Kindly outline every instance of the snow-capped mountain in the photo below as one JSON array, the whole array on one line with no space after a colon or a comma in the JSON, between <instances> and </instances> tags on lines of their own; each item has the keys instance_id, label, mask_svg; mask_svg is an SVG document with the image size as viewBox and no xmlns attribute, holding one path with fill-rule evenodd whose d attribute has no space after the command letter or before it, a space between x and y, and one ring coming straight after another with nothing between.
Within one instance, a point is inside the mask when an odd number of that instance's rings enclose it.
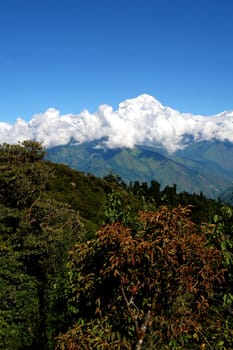
<instances>
[{"instance_id":1,"label":"snow-capped mountain","mask_svg":"<svg viewBox=\"0 0 233 350\"><path fill-rule=\"evenodd\" d=\"M148 181L155 179L163 186L177 184L178 191L197 192L202 192L208 196L216 198L228 187L232 184L233 176L233 111L225 111L219 114L211 116L194 115L180 112L168 107L164 106L152 96L144 94L133 99L129 99L119 104L119 108L114 111L112 107L107 105L101 105L96 113L90 113L87 109L76 115L72 114L61 115L58 110L51 108L43 113L34 115L29 122L19 118L14 125L0 122L0 143L14 143L30 139L42 142L48 150L48 159L58 162L62 162L82 171L92 173L98 176L103 176L112 171L118 174L126 181Z\"/></svg>"},{"instance_id":2,"label":"snow-capped mountain","mask_svg":"<svg viewBox=\"0 0 233 350\"><path fill-rule=\"evenodd\" d=\"M15 143L27 139L32 139L43 142L44 146L48 148L56 146L68 144L71 140L79 144L105 138L104 146L107 148L117 148L125 147L132 148L136 145L151 145L165 148L170 154L183 149L188 144L203 141L228 141L233 143L233 111L226 111L217 115L209 116L194 115L180 112L168 107L163 106L160 102L150 95L144 94L135 98L126 100L119 104L119 108L114 111L112 107L107 105L101 105L96 113L89 113L88 110L84 110L78 114L71 114L61 115L58 110L51 108L43 113L34 115L31 120L27 122L20 118L12 125L5 123L0 123L0 142Z\"/></svg>"}]
</instances>

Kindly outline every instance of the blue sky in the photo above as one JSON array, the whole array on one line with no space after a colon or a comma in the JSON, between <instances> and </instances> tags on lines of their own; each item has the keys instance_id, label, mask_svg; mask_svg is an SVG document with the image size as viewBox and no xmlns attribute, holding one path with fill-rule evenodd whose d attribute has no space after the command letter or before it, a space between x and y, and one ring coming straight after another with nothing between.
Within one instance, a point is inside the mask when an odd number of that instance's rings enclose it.
<instances>
[{"instance_id":1,"label":"blue sky","mask_svg":"<svg viewBox=\"0 0 233 350\"><path fill-rule=\"evenodd\" d=\"M29 121L33 115L44 111L51 107L58 109L63 113L78 113L85 108L94 113L100 104L109 104L116 110L120 102L144 93L152 95L163 104L182 111L196 114L209 115L233 109L233 27L232 22L233 0L12 0L8 0L0 2L0 121L12 123L19 117Z\"/></svg>"}]
</instances>

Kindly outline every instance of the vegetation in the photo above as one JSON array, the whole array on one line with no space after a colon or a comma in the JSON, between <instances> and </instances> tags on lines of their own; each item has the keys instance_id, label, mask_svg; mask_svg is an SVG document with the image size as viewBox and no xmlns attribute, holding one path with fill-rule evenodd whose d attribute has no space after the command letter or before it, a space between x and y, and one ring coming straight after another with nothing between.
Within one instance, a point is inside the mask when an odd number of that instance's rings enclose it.
<instances>
[{"instance_id":1,"label":"vegetation","mask_svg":"<svg viewBox=\"0 0 233 350\"><path fill-rule=\"evenodd\" d=\"M66 166L44 161L45 151L41 143L25 141L16 145L0 144L0 350L11 350L132 349L138 350L142 349L213 349L226 350L233 349L233 237L233 208L207 198L202 194L177 193L176 185L164 187L163 191L154 179L149 183L132 182L127 186L120 177L111 173L101 180L91 175L85 175Z\"/></svg>"},{"instance_id":2,"label":"vegetation","mask_svg":"<svg viewBox=\"0 0 233 350\"><path fill-rule=\"evenodd\" d=\"M81 144L73 143L66 145L54 147L49 149L46 158L57 163L64 163L75 169L101 177L108 175L110 170L119 175L127 184L131 181L149 182L155 179L161 184L161 189L167 185L171 186L175 183L179 192L184 190L190 193L199 193L202 191L206 196L216 199L221 196L221 193L232 183L233 173L233 162L229 161L233 156L233 145L228 142L195 142L190 144L182 150L178 151L173 154L167 154L165 149L147 145L136 146L132 149L127 148L107 149L105 143L106 139L89 142L85 142Z\"/></svg>"}]
</instances>

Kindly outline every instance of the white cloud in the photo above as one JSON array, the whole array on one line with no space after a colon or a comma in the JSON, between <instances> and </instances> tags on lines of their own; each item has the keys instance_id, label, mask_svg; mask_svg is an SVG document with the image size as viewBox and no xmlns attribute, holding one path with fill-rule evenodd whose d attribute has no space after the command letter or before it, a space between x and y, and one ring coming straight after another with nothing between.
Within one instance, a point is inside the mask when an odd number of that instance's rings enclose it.
<instances>
[{"instance_id":1,"label":"white cloud","mask_svg":"<svg viewBox=\"0 0 233 350\"><path fill-rule=\"evenodd\" d=\"M34 115L28 123L22 119L17 119L16 123L12 125L5 123L0 123L0 142L14 143L28 139L42 141L45 147L50 147L66 144L73 140L79 143L96 140L105 137L107 138L106 147L112 148L121 147L133 147L137 144L149 143L163 146L171 153L184 147L184 141L188 136L192 136L195 141L216 139L222 141L228 140L233 143L233 111L224 112L215 116L206 117L189 114L183 114L168 107L164 107L161 103L151 96L147 95L141 95L134 99L130 99L120 103L118 110L114 111L111 106L105 105L101 105L96 113L92 114L87 110L83 110L80 114L75 115L67 114L62 116L58 110L51 108L43 113Z\"/></svg>"}]
</instances>

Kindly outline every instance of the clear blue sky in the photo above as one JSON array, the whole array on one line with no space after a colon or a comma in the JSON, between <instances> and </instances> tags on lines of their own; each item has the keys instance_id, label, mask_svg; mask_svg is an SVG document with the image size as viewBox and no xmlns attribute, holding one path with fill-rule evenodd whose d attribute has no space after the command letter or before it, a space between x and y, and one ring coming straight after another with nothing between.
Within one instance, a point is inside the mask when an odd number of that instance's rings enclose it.
<instances>
[{"instance_id":1,"label":"clear blue sky","mask_svg":"<svg viewBox=\"0 0 233 350\"><path fill-rule=\"evenodd\" d=\"M99 105L105 103L117 108L119 103L129 98L133 98L143 93L152 95L166 105L184 112L207 115L214 114L233 108L233 0L5 0L0 2L0 121L13 123L18 116L28 121L33 114L43 112L50 107L58 108L63 113L78 113L86 107L91 113L96 111Z\"/></svg>"}]
</instances>

